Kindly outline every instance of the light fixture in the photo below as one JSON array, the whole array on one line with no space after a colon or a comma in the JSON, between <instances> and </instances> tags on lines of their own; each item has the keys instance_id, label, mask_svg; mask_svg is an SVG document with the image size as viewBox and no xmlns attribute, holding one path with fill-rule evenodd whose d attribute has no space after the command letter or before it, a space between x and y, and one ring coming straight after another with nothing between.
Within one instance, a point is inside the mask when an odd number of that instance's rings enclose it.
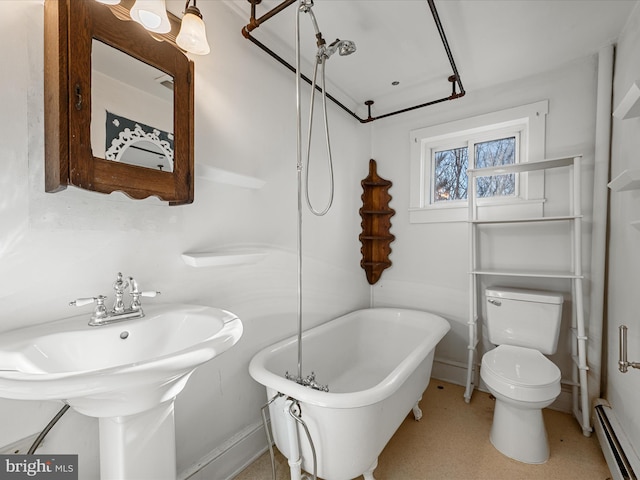
<instances>
[{"instance_id":1,"label":"light fixture","mask_svg":"<svg viewBox=\"0 0 640 480\"><path fill-rule=\"evenodd\" d=\"M172 29L167 14L165 0L137 0L130 11L130 15L133 20L143 25L146 30L157 33L167 33Z\"/></svg>"},{"instance_id":2,"label":"light fixture","mask_svg":"<svg viewBox=\"0 0 640 480\"><path fill-rule=\"evenodd\" d=\"M179 33L176 38L176 44L184 50L192 54L205 55L209 53L210 49L206 35L206 27L202 15L196 5L196 0L190 6L191 0L186 0L185 9ZM167 14L165 0L136 0L130 11L131 19L141 24L147 30L156 33L167 33L171 31L171 25ZM97 2L109 5L118 5L122 0L96 0Z\"/></svg>"},{"instance_id":3,"label":"light fixture","mask_svg":"<svg viewBox=\"0 0 640 480\"><path fill-rule=\"evenodd\" d=\"M187 0L179 34L176 38L176 42L179 47L188 52L199 55L205 55L209 53L210 49L206 36L206 28L200 12L196 5L196 0L193 0L193 6L188 5L191 0Z\"/></svg>"}]
</instances>

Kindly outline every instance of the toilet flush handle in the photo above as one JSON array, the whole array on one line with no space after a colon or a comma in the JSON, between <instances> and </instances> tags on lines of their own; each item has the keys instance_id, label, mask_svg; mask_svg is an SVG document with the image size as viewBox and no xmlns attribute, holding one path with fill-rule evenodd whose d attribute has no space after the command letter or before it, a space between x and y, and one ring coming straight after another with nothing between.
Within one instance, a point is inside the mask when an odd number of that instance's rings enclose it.
<instances>
[{"instance_id":1,"label":"toilet flush handle","mask_svg":"<svg viewBox=\"0 0 640 480\"><path fill-rule=\"evenodd\" d=\"M501 301L494 299L488 299L488 302L492 304L493 305L497 306L501 306Z\"/></svg>"}]
</instances>

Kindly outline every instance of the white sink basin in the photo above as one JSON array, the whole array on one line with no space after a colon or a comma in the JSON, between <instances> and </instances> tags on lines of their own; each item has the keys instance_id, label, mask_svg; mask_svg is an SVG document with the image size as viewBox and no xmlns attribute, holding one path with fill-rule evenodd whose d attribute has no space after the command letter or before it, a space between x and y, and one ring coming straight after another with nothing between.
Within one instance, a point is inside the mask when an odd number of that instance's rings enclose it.
<instances>
[{"instance_id":1,"label":"white sink basin","mask_svg":"<svg viewBox=\"0 0 640 480\"><path fill-rule=\"evenodd\" d=\"M242 335L242 323L235 315L225 310L195 305L168 304L145 306L145 317L99 326L88 326L89 313L41 325L18 329L0 335L0 397L27 400L63 400L83 414L98 417L127 416L145 411L175 397L182 389L197 366L221 354L235 344Z\"/></svg>"}]
</instances>

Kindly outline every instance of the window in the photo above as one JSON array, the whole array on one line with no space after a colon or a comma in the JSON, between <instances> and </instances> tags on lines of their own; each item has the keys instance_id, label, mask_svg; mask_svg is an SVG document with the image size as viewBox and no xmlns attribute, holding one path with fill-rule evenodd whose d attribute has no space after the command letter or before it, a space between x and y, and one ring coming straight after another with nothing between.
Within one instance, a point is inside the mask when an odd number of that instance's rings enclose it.
<instances>
[{"instance_id":1,"label":"window","mask_svg":"<svg viewBox=\"0 0 640 480\"><path fill-rule=\"evenodd\" d=\"M518 150L517 134L504 138L499 138L475 143L471 142L466 146L442 150L432 149L432 162L433 172L430 179L432 196L431 200L433 204L443 201L466 200L468 188L467 168L481 168L518 163ZM477 178L477 196L481 198L513 196L517 194L517 179L515 174L484 177ZM469 150L474 151L473 164L469 164Z\"/></svg>"},{"instance_id":2,"label":"window","mask_svg":"<svg viewBox=\"0 0 640 480\"><path fill-rule=\"evenodd\" d=\"M506 165L518 163L517 158L517 136L512 136L483 142L475 144L475 164L476 168L483 168L495 166ZM516 174L509 174L507 175L499 175L487 177L481 177L477 179L477 193L480 198L507 196L516 196Z\"/></svg>"},{"instance_id":3,"label":"window","mask_svg":"<svg viewBox=\"0 0 640 480\"><path fill-rule=\"evenodd\" d=\"M434 172L432 176L433 188L431 189L433 196L432 201L434 202L458 200L467 198L467 191L468 185L466 172L469 167L467 147L461 147L444 150L433 150L432 164L434 168Z\"/></svg>"},{"instance_id":4,"label":"window","mask_svg":"<svg viewBox=\"0 0 640 480\"><path fill-rule=\"evenodd\" d=\"M547 101L450 123L411 131L412 152L410 221L416 223L450 221L464 221L467 217L467 200L469 190L467 170L471 168L482 168L544 159L544 123L547 110ZM538 175L531 173L509 174L477 178L476 193L479 205L494 208L507 205L522 205L535 198L539 204L542 198L542 181Z\"/></svg>"}]
</instances>

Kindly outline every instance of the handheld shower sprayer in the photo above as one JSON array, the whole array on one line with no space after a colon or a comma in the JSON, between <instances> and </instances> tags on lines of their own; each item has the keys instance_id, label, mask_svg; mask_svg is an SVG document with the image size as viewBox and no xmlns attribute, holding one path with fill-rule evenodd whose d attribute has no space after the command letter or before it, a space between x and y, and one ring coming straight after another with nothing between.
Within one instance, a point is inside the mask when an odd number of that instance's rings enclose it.
<instances>
[{"instance_id":1,"label":"handheld shower sprayer","mask_svg":"<svg viewBox=\"0 0 640 480\"><path fill-rule=\"evenodd\" d=\"M350 55L356 51L356 46L354 41L348 40L343 40L337 39L327 47L327 53L329 57L338 50L339 55L342 56Z\"/></svg>"},{"instance_id":2,"label":"handheld shower sprayer","mask_svg":"<svg viewBox=\"0 0 640 480\"><path fill-rule=\"evenodd\" d=\"M350 55L356 51L356 47L355 42L348 40L343 40L337 39L327 46L324 44L320 44L316 56L318 63L322 63L326 60L330 58L334 53L338 52L339 55L342 56Z\"/></svg>"}]
</instances>

